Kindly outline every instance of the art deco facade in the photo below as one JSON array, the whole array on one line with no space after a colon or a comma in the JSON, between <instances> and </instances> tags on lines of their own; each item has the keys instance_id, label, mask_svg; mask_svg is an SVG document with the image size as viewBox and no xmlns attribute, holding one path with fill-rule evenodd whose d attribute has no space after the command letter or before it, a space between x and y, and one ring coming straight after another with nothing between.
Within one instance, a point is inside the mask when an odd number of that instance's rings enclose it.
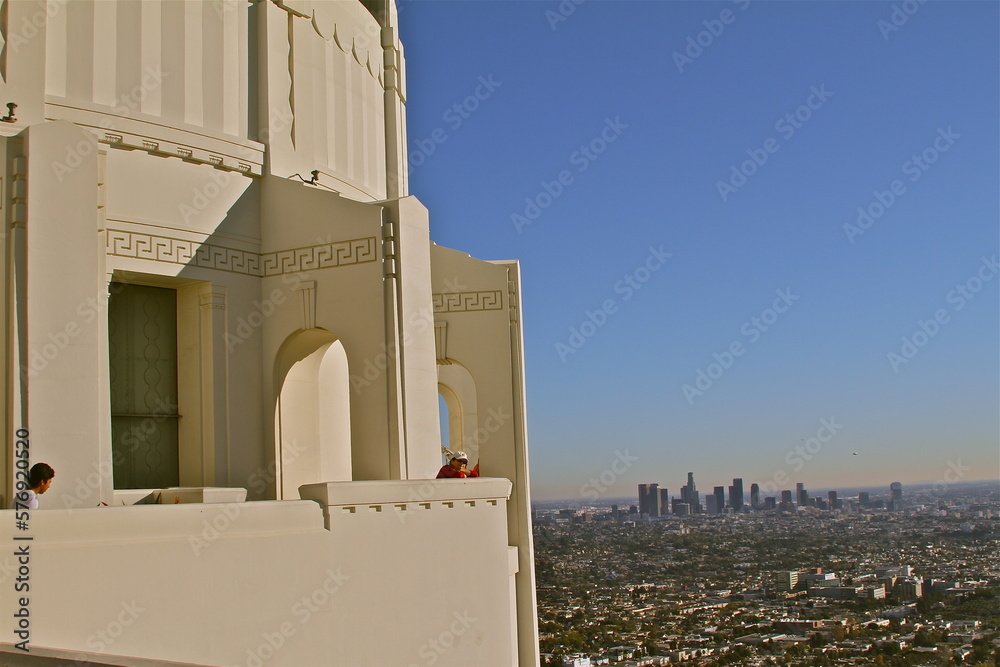
<instances>
[{"instance_id":1,"label":"art deco facade","mask_svg":"<svg viewBox=\"0 0 1000 667\"><path fill-rule=\"evenodd\" d=\"M3 503L9 508L18 483L17 433L26 434L32 462L47 461L57 470L55 483L25 526L10 509L0 512L0 614L7 619L29 607L28 640L9 622L0 627L0 663L39 664L40 657L118 664L271 665L533 665L538 663L529 503L518 263L481 261L430 242L427 210L406 191L405 64L393 0L80 0L39 2L0 0L0 104L17 104L0 125L3 292ZM484 479L433 481L440 462L439 395L447 403L450 443L480 462ZM30 590L16 593L18 547L30 547Z\"/></svg>"}]
</instances>

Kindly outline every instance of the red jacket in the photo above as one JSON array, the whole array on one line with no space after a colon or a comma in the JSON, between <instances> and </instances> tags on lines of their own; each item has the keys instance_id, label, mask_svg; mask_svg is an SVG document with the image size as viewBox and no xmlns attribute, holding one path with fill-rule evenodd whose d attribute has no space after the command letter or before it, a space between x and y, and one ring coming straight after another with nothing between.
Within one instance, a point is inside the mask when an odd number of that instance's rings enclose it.
<instances>
[{"instance_id":1,"label":"red jacket","mask_svg":"<svg viewBox=\"0 0 1000 667\"><path fill-rule=\"evenodd\" d=\"M456 478L479 477L479 474L477 470L458 471L449 464L445 464L440 470L437 475L437 478Z\"/></svg>"}]
</instances>

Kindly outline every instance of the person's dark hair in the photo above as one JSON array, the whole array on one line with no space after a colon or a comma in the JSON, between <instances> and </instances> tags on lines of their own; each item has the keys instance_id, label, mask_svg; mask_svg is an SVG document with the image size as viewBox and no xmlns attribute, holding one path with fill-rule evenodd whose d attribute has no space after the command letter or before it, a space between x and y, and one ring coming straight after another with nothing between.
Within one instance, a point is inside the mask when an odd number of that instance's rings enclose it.
<instances>
[{"instance_id":1,"label":"person's dark hair","mask_svg":"<svg viewBox=\"0 0 1000 667\"><path fill-rule=\"evenodd\" d=\"M37 463L29 470L29 488L33 488L37 487L43 482L53 478L55 473L52 467L45 463Z\"/></svg>"}]
</instances>

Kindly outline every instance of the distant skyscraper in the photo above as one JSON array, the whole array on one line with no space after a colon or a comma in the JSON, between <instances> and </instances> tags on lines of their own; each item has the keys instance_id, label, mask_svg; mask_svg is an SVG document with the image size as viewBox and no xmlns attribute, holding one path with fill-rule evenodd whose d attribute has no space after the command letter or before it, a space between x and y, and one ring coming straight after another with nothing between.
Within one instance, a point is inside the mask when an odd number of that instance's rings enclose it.
<instances>
[{"instance_id":1,"label":"distant skyscraper","mask_svg":"<svg viewBox=\"0 0 1000 667\"><path fill-rule=\"evenodd\" d=\"M686 486L682 488L681 495L682 502L688 504L691 513L699 513L701 510L700 499L695 484L692 472L688 472L688 481Z\"/></svg>"},{"instance_id":2,"label":"distant skyscraper","mask_svg":"<svg viewBox=\"0 0 1000 667\"><path fill-rule=\"evenodd\" d=\"M725 500L725 490L723 486L716 486L713 490L713 496L715 500L716 513L722 513L726 505Z\"/></svg>"},{"instance_id":3,"label":"distant skyscraper","mask_svg":"<svg viewBox=\"0 0 1000 667\"><path fill-rule=\"evenodd\" d=\"M902 484L899 482L892 482L890 485L890 500L891 504L889 509L895 511L901 510L902 504Z\"/></svg>"},{"instance_id":4,"label":"distant skyscraper","mask_svg":"<svg viewBox=\"0 0 1000 667\"><path fill-rule=\"evenodd\" d=\"M760 509L760 488L758 483L752 483L750 489L750 497L751 507L755 509Z\"/></svg>"},{"instance_id":5,"label":"distant skyscraper","mask_svg":"<svg viewBox=\"0 0 1000 667\"><path fill-rule=\"evenodd\" d=\"M638 484L639 500L639 510L640 514L647 514L652 517L659 516L659 501L658 484Z\"/></svg>"},{"instance_id":6,"label":"distant skyscraper","mask_svg":"<svg viewBox=\"0 0 1000 667\"><path fill-rule=\"evenodd\" d=\"M858 493L858 500L859 504L863 507L867 506L870 502L870 497L869 492L863 491Z\"/></svg>"},{"instance_id":7,"label":"distant skyscraper","mask_svg":"<svg viewBox=\"0 0 1000 667\"><path fill-rule=\"evenodd\" d=\"M796 501L798 505L803 506L808 505L808 494L804 486L804 483L796 483Z\"/></svg>"},{"instance_id":8,"label":"distant skyscraper","mask_svg":"<svg viewBox=\"0 0 1000 667\"><path fill-rule=\"evenodd\" d=\"M713 494L706 494L705 500L706 502L706 513L710 515L719 514L720 512L717 505L717 497Z\"/></svg>"},{"instance_id":9,"label":"distant skyscraper","mask_svg":"<svg viewBox=\"0 0 1000 667\"><path fill-rule=\"evenodd\" d=\"M793 501L792 490L783 490L781 494L781 500L782 504L791 505Z\"/></svg>"},{"instance_id":10,"label":"distant skyscraper","mask_svg":"<svg viewBox=\"0 0 1000 667\"><path fill-rule=\"evenodd\" d=\"M659 488L659 515L664 516L670 514L670 496L667 488Z\"/></svg>"},{"instance_id":11,"label":"distant skyscraper","mask_svg":"<svg viewBox=\"0 0 1000 667\"><path fill-rule=\"evenodd\" d=\"M742 478L734 478L732 486L730 488L730 505L733 509L734 512L739 512L742 510L744 503L744 491Z\"/></svg>"},{"instance_id":12,"label":"distant skyscraper","mask_svg":"<svg viewBox=\"0 0 1000 667\"><path fill-rule=\"evenodd\" d=\"M619 516L619 510L618 505L614 504L613 504L611 508L611 515L613 520L618 520Z\"/></svg>"},{"instance_id":13,"label":"distant skyscraper","mask_svg":"<svg viewBox=\"0 0 1000 667\"><path fill-rule=\"evenodd\" d=\"M767 510L771 510L775 509L776 505L776 501L775 497L766 497L763 505L763 509Z\"/></svg>"},{"instance_id":14,"label":"distant skyscraper","mask_svg":"<svg viewBox=\"0 0 1000 667\"><path fill-rule=\"evenodd\" d=\"M837 491L828 491L828 504L830 510L834 510L838 509L839 502L837 495Z\"/></svg>"}]
</instances>

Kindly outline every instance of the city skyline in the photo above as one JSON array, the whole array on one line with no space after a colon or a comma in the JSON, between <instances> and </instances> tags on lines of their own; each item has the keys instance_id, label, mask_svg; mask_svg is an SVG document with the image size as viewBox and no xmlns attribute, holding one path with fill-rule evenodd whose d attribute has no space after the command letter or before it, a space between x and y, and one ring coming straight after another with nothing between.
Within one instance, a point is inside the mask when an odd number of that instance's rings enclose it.
<instances>
[{"instance_id":1,"label":"city skyline","mask_svg":"<svg viewBox=\"0 0 1000 667\"><path fill-rule=\"evenodd\" d=\"M747 502L742 478L734 478L727 497L725 486L713 486L713 492L704 492L704 507L694 484L693 473L688 472L688 485L682 486L680 498L670 496L665 487L659 488L658 483L642 483L638 485L638 498L637 513L655 517L676 514L677 505L682 503L691 513L719 514L728 509L738 513L745 508L754 510L774 508L783 489L772 489L773 495L761 495L759 485L755 483L751 485L751 499ZM810 495L804 484L797 481L794 504L782 499L781 505L813 506L833 510L842 508L839 504L848 498L838 498L837 490L828 490L826 500L822 497L824 489L818 491L819 495ZM890 509L899 509L899 505L903 500L903 486L898 480L889 484Z\"/></svg>"},{"instance_id":2,"label":"city skyline","mask_svg":"<svg viewBox=\"0 0 1000 667\"><path fill-rule=\"evenodd\" d=\"M871 497L891 499L893 480L879 485L841 485L835 486L823 485L805 488L813 498L821 496L826 498L831 492L836 493L839 500L859 500L866 503ZM937 498L944 498L949 494L965 488L996 487L996 491L1000 494L1000 480L985 479L954 482L942 485L928 482L900 483L904 492L909 494L909 498L918 497L925 499L928 493ZM533 504L549 507L570 506L610 507L616 504L628 503L622 509L627 511L629 504L635 504L639 508L640 498L634 493L624 495L588 496L576 496L564 498L533 498ZM783 493L789 494L791 503L795 504L796 483L794 481L788 488L780 489L768 495L760 494L761 503L767 497L774 497L779 505ZM657 483L646 482L636 485L651 484L658 486L661 493L668 490ZM703 502L712 495L712 491L701 492ZM709 489L726 488L726 496L728 505L728 487L720 487L713 484ZM749 494L745 492L745 505L750 507ZM672 499L679 500L679 494L671 494ZM683 486L679 484L674 487L679 489Z\"/></svg>"},{"instance_id":3,"label":"city skyline","mask_svg":"<svg viewBox=\"0 0 1000 667\"><path fill-rule=\"evenodd\" d=\"M430 208L431 240L487 259L519 258L522 276L528 436L533 496L542 499L630 494L649 470L693 470L699 480L785 485L785 477L811 487L982 479L1000 476L998 314L998 49L996 3L927 3L894 18L891 3L641 2L433 2L402 0L400 8L411 95L407 100L410 191Z\"/></svg>"}]
</instances>

